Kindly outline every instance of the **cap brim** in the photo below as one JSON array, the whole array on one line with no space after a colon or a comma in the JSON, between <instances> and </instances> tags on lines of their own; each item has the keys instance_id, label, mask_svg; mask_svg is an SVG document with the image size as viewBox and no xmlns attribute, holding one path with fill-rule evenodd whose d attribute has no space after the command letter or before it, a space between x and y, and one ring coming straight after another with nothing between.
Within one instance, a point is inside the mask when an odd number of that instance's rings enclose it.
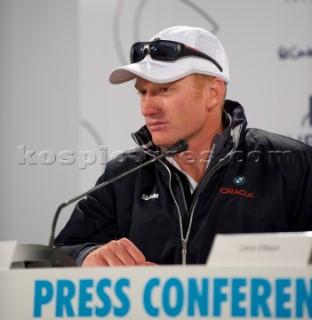
<instances>
[{"instance_id":1,"label":"cap brim","mask_svg":"<svg viewBox=\"0 0 312 320\"><path fill-rule=\"evenodd\" d=\"M146 80L156 83L166 83L175 81L192 74L196 73L209 75L218 77L222 79L228 84L228 77L221 74L214 64L206 60L194 57L178 60L180 61L168 62L164 62L151 59L148 55L145 59L137 63L130 64L122 67L117 68L110 73L109 81L113 84L118 84L126 82L135 78L140 77Z\"/></svg>"},{"instance_id":2,"label":"cap brim","mask_svg":"<svg viewBox=\"0 0 312 320\"><path fill-rule=\"evenodd\" d=\"M181 67L177 66L174 62L163 62L159 61L151 60L145 61L145 59L137 63L130 64L116 69L112 71L110 75L109 80L112 84L118 84L126 82L135 78L140 77L152 82L159 83L165 83L175 81L182 78L194 72L188 68ZM168 69L168 63L171 65Z\"/></svg>"}]
</instances>

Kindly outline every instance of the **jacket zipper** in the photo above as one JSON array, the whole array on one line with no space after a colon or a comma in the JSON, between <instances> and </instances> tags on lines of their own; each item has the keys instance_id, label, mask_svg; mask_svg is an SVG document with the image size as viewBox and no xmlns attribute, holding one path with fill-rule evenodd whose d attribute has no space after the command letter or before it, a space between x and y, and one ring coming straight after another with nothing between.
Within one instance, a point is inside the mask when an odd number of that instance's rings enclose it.
<instances>
[{"instance_id":1,"label":"jacket zipper","mask_svg":"<svg viewBox=\"0 0 312 320\"><path fill-rule=\"evenodd\" d=\"M182 217L181 213L180 208L174 195L172 188L172 174L170 170L166 164L163 161L159 160L163 165L168 172L169 176L169 187L170 193L176 206L178 213L179 219L180 235L182 247L181 256L182 254L182 265L186 265L187 245L187 240L188 239L184 238L182 221ZM182 192L184 199L185 204L186 204L184 192Z\"/></svg>"},{"instance_id":2,"label":"jacket zipper","mask_svg":"<svg viewBox=\"0 0 312 320\"><path fill-rule=\"evenodd\" d=\"M182 254L182 265L186 265L187 250L187 246L191 228L193 217L193 216L198 199L196 199L196 202L192 210L189 214L189 209L186 203L185 195L184 192L181 181L178 175L176 175L183 198L185 211L189 216L188 226L186 232L185 236L184 238L183 221L182 215L181 215L179 211L180 232L181 234Z\"/></svg>"},{"instance_id":3,"label":"jacket zipper","mask_svg":"<svg viewBox=\"0 0 312 320\"><path fill-rule=\"evenodd\" d=\"M169 189L177 209L179 218L180 233L182 250L181 251L182 261L182 265L186 266L187 250L188 242L191 228L193 219L194 212L199 198L199 191L197 194L192 203L190 217L187 230L185 237L184 236L181 211L173 192L171 184L172 184L172 173L168 167L163 161L159 160L167 170L169 174ZM232 150L223 158L223 161L221 161L208 171L205 177L205 181L200 184L198 191L207 185L207 184L211 178L218 170L229 162L231 158ZM184 201L184 206L186 206L186 202L184 192L181 183L180 179L178 179L179 185L181 189Z\"/></svg>"},{"instance_id":4,"label":"jacket zipper","mask_svg":"<svg viewBox=\"0 0 312 320\"><path fill-rule=\"evenodd\" d=\"M191 211L187 231L185 237L184 236L183 228L182 217L181 211L173 192L171 184L172 184L172 174L170 170L166 164L163 161L159 160L161 162L168 172L169 176L169 189L172 197L176 206L178 213L179 220L180 234L182 250L181 251L182 261L182 265L186 266L187 250L187 246L193 219L194 212L198 201L198 196L197 196L194 204ZM184 201L185 208L186 206L187 208L186 203L185 196L183 190L180 179L178 179L179 185L181 189Z\"/></svg>"}]
</instances>

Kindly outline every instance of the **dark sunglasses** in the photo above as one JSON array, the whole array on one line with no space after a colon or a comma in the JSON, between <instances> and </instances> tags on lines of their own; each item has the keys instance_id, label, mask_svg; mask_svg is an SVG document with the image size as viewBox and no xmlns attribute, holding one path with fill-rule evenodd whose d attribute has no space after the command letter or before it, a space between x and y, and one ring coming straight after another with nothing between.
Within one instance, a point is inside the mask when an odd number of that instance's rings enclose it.
<instances>
[{"instance_id":1,"label":"dark sunglasses","mask_svg":"<svg viewBox=\"0 0 312 320\"><path fill-rule=\"evenodd\" d=\"M147 53L150 55L152 59L162 61L174 61L182 57L189 56L195 56L200 57L206 59L210 61L222 72L223 70L219 63L211 57L203 53L185 45L177 42L165 40L156 40L149 42L138 42L133 44L131 48L130 55L130 59L131 63L135 63L143 60Z\"/></svg>"}]
</instances>

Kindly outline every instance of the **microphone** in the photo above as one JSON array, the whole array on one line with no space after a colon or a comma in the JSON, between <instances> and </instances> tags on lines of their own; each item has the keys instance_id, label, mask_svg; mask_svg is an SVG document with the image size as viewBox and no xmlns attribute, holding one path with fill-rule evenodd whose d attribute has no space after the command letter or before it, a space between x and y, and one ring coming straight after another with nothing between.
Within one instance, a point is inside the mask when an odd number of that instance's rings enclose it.
<instances>
[{"instance_id":1,"label":"microphone","mask_svg":"<svg viewBox=\"0 0 312 320\"><path fill-rule=\"evenodd\" d=\"M187 150L188 148L188 142L185 140L180 139L175 145L174 145L168 149L163 153L160 155L169 156L171 156L182 152ZM160 156L162 157L164 156Z\"/></svg>"},{"instance_id":2,"label":"microphone","mask_svg":"<svg viewBox=\"0 0 312 320\"><path fill-rule=\"evenodd\" d=\"M113 178L95 186L87 191L71 199L64 202L58 207L54 217L51 230L51 234L49 244L50 247L54 247L55 235L55 231L58 218L62 209L66 207L76 201L88 195L93 192L106 186L144 167L154 162L167 156L171 156L182 152L188 150L188 142L185 140L179 140L176 144L169 148L164 152L145 162L144 162L137 166L124 172Z\"/></svg>"},{"instance_id":3,"label":"microphone","mask_svg":"<svg viewBox=\"0 0 312 320\"><path fill-rule=\"evenodd\" d=\"M76 201L86 196L95 191L104 187L154 162L167 156L172 156L187 150L188 148L188 143L184 140L179 140L177 143L163 152L149 160L144 162L133 168L122 173L111 179L106 181L71 199L66 201L59 205L54 216L51 229L51 233L49 242L49 246L31 244L21 245L17 246L13 256L11 268L27 268L50 267L72 267L76 266L75 261L63 251L54 247L56 226L61 210Z\"/></svg>"}]
</instances>

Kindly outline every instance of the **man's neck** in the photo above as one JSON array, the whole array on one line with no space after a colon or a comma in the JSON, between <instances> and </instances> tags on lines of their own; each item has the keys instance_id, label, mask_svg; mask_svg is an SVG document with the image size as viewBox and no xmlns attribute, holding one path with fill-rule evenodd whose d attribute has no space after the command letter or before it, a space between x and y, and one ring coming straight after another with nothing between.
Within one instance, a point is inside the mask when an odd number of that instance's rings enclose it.
<instances>
[{"instance_id":1,"label":"man's neck","mask_svg":"<svg viewBox=\"0 0 312 320\"><path fill-rule=\"evenodd\" d=\"M213 145L212 141L208 144L206 146L196 150L190 148L190 150L178 155L174 156L174 159L182 170L189 175L198 183L200 182L204 175L208 165L212 151Z\"/></svg>"},{"instance_id":2,"label":"man's neck","mask_svg":"<svg viewBox=\"0 0 312 320\"><path fill-rule=\"evenodd\" d=\"M175 155L174 158L182 170L192 177L195 181L199 183L203 177L209 163L214 145L215 134L222 134L224 130L222 120L220 115L220 121L217 121L217 126L208 128L213 132L207 133L202 142L198 142L198 140L193 141L189 141L189 147L188 151Z\"/></svg>"}]
</instances>

